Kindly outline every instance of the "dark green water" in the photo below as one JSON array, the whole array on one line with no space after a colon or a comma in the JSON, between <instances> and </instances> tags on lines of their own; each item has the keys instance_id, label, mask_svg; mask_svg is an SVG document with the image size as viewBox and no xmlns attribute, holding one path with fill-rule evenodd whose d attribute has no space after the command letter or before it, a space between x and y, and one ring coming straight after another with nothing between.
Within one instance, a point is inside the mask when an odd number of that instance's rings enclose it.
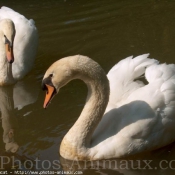
<instances>
[{"instance_id":1,"label":"dark green water","mask_svg":"<svg viewBox=\"0 0 175 175\"><path fill-rule=\"evenodd\" d=\"M45 94L41 89L41 81L44 74L48 67L55 61L63 57L78 54L86 55L97 61L104 69L107 73L112 66L125 57L132 55L136 56L145 53L150 53L150 57L157 59L161 62L175 63L175 1L143 0L107 0L95 0L91 1L83 0L44 0L40 1L28 0L23 1L19 0L12 1L10 0L0 0L0 5L9 7L29 18L34 19L39 33L39 45L35 63L33 70L20 82L16 85L0 89L1 103L1 119L2 128L0 128L0 155L7 156L11 159L13 156L24 163L27 159L30 167L31 164L35 165L34 170L37 169L36 164L36 158L40 160L40 167L45 166L45 170L50 170L55 169L48 164L56 160L61 161L58 152L60 143L64 135L77 119L83 107L85 101L87 90L84 84L79 81L72 82L62 89L47 110L42 109ZM118 170L114 167L110 166L99 169L92 168L88 168L83 171L83 174L99 174L103 175L124 174L134 175L143 174L169 175L173 173L175 168L175 161L172 161L175 155L175 147L173 143L165 149L152 153L149 158L150 160L154 159L155 165L159 164L160 160L167 160L173 165L169 167L169 163L163 162L163 168L144 169L126 170L127 169ZM14 129L13 143L19 146L19 150L14 154L6 154L5 149L6 144L3 139L4 127L3 122L7 122L9 127ZM6 169L10 169L11 165L7 165ZM57 165L58 170L62 169Z\"/></svg>"}]
</instances>

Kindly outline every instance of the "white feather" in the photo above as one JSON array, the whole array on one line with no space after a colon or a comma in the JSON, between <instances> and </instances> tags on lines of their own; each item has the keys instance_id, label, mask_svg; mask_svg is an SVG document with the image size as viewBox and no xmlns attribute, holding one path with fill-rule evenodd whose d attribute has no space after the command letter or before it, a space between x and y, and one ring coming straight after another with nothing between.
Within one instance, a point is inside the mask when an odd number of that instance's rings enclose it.
<instances>
[{"instance_id":1,"label":"white feather","mask_svg":"<svg viewBox=\"0 0 175 175\"><path fill-rule=\"evenodd\" d=\"M34 20L31 19L29 20L22 15L15 11L7 7L1 7L0 12L0 20L5 19L11 19L14 23L16 31L14 42L14 49L13 47L14 52L14 56L15 60L13 64L12 69L13 76L15 80L18 80L22 78L31 70L34 63L35 58L37 49L38 41L38 34L36 26L35 28L35 24Z\"/></svg>"}]
</instances>

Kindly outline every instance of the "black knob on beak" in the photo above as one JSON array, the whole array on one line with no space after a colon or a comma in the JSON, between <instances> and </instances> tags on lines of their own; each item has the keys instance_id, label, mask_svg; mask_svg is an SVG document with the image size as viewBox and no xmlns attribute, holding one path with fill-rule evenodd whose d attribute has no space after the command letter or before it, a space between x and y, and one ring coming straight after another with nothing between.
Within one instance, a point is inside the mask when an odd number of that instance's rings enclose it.
<instances>
[{"instance_id":1,"label":"black knob on beak","mask_svg":"<svg viewBox=\"0 0 175 175\"><path fill-rule=\"evenodd\" d=\"M46 84L54 87L51 79L53 77L49 76L48 77L42 80L42 85L41 86L43 90L47 90Z\"/></svg>"}]
</instances>

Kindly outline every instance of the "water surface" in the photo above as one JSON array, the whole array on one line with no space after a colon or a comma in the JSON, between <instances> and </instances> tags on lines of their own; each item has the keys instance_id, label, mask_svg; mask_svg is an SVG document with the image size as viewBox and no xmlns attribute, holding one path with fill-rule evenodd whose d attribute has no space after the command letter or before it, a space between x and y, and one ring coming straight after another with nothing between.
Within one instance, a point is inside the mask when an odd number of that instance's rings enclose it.
<instances>
[{"instance_id":1,"label":"water surface","mask_svg":"<svg viewBox=\"0 0 175 175\"><path fill-rule=\"evenodd\" d=\"M44 0L40 1L28 0L24 1L18 0L14 1L6 0L1 0L1 5L7 6L19 12L29 18L34 19L39 33L39 45L35 63L33 70L21 81L15 85L0 89L1 99L1 120L2 128L0 128L1 141L0 148L1 155L15 156L15 158L24 162L28 159L28 166L35 164L34 171L36 168L36 161L37 157L40 161L39 165L41 168L42 161L45 161L44 165L46 170L49 165L46 160L50 161L59 160L59 165L61 165L61 159L58 151L60 143L64 135L77 119L83 107L85 101L87 90L84 84L80 81L76 81L69 83L64 89L63 88L46 111L42 107L45 94L41 89L41 80L47 68L55 61L63 57L78 54L86 55L97 61L107 73L112 66L125 57L132 55L136 56L145 53L150 53L150 57L157 59L161 62L175 63L175 51L174 47L175 39L175 2L168 0L164 1L152 0L133 0L135 1L125 0L118 1L114 0L95 0L91 1L83 0ZM111 166L100 168L93 168L88 165L88 169L84 169L83 174L110 174L130 174L134 175L141 174L172 174L175 167L175 162L170 168L168 163L164 162L162 170L158 165L161 160L173 160L175 153L174 143L165 148L150 154L148 159L154 159L154 164L158 168L149 169L149 167L139 170L139 168L132 170L117 170L115 166ZM12 145L7 144L7 136L4 132L12 131ZM13 154L5 152L5 149L11 151L19 146L19 150ZM140 158L140 160L147 159L144 157ZM57 165L58 170L62 169ZM6 168L11 168L8 164ZM66 169L64 165L63 169Z\"/></svg>"}]
</instances>

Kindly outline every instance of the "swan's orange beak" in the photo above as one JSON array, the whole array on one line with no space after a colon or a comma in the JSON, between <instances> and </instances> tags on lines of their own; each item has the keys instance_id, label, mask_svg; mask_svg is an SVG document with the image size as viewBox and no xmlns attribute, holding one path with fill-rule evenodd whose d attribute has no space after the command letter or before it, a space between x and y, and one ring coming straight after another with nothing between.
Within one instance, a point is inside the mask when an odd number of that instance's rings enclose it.
<instances>
[{"instance_id":1,"label":"swan's orange beak","mask_svg":"<svg viewBox=\"0 0 175 175\"><path fill-rule=\"evenodd\" d=\"M46 108L51 100L55 94L56 91L54 87L47 84L45 84L46 88L47 88L46 93L45 99L43 107Z\"/></svg>"},{"instance_id":2,"label":"swan's orange beak","mask_svg":"<svg viewBox=\"0 0 175 175\"><path fill-rule=\"evenodd\" d=\"M10 64L14 62L13 48L14 47L10 46L7 42L7 44L5 44L6 55L7 59Z\"/></svg>"}]
</instances>

